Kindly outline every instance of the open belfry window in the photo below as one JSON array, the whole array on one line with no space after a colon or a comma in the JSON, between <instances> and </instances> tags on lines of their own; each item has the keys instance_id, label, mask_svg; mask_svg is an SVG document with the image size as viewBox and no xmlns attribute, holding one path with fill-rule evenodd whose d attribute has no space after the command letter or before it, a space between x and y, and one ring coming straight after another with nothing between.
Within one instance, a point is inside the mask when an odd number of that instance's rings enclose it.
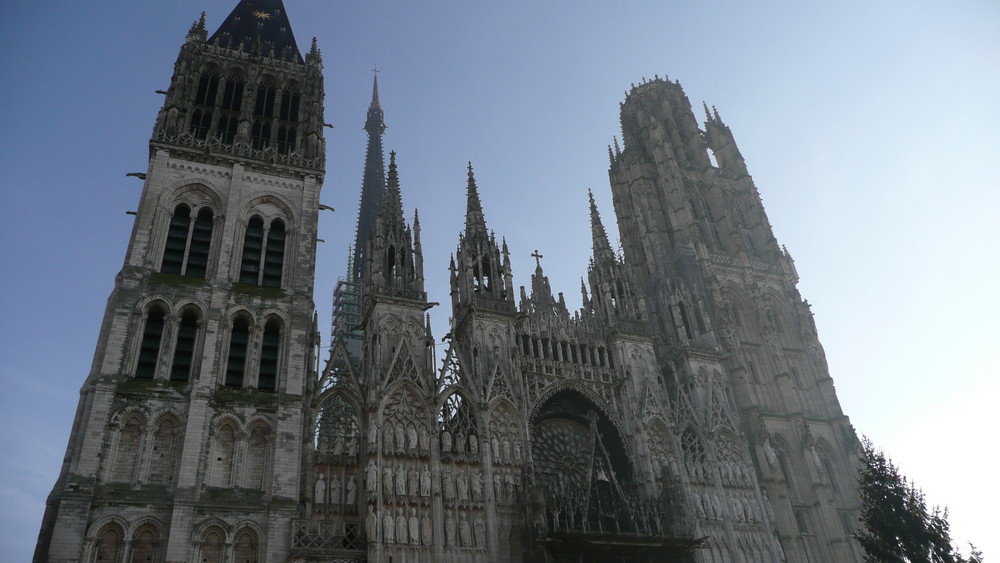
<instances>
[{"instance_id":1,"label":"open belfry window","mask_svg":"<svg viewBox=\"0 0 1000 563\"><path fill-rule=\"evenodd\" d=\"M193 308L188 308L183 312L178 326L173 360L170 375L172 381L186 382L190 379L197 337L199 321L199 312Z\"/></svg>"},{"instance_id":2,"label":"open belfry window","mask_svg":"<svg viewBox=\"0 0 1000 563\"><path fill-rule=\"evenodd\" d=\"M266 322L262 336L257 389L269 391L275 391L278 372L280 349L282 322L276 317L272 317Z\"/></svg>"},{"instance_id":3,"label":"open belfry window","mask_svg":"<svg viewBox=\"0 0 1000 563\"><path fill-rule=\"evenodd\" d=\"M135 372L135 377L142 379L153 379L156 373L156 369L160 352L165 324L166 310L162 305L156 304L147 309Z\"/></svg>"},{"instance_id":4,"label":"open belfry window","mask_svg":"<svg viewBox=\"0 0 1000 563\"><path fill-rule=\"evenodd\" d=\"M296 146L296 128L299 118L300 94L296 91L289 88L282 93L280 106L278 126L277 147L278 152L282 154L287 154L294 151Z\"/></svg>"},{"instance_id":5,"label":"open belfry window","mask_svg":"<svg viewBox=\"0 0 1000 563\"><path fill-rule=\"evenodd\" d=\"M259 215L255 215L250 218L246 229L239 278L239 282L243 284L277 288L281 287L286 234L284 220L274 218L266 228L264 221Z\"/></svg>"},{"instance_id":6,"label":"open belfry window","mask_svg":"<svg viewBox=\"0 0 1000 563\"><path fill-rule=\"evenodd\" d=\"M216 135L221 142L227 144L232 144L236 137L242 105L244 90L244 82L237 76L228 76L225 81L219 114L219 120Z\"/></svg>"},{"instance_id":7,"label":"open belfry window","mask_svg":"<svg viewBox=\"0 0 1000 563\"><path fill-rule=\"evenodd\" d=\"M201 75L196 93L190 126L190 132L195 138L203 140L207 138L212 125L220 81L219 76L212 71L207 71Z\"/></svg>"},{"instance_id":8,"label":"open belfry window","mask_svg":"<svg viewBox=\"0 0 1000 563\"><path fill-rule=\"evenodd\" d=\"M200 207L192 222L192 209L186 204L181 203L176 206L170 221L161 264L161 272L202 278L206 276L214 222L214 212L208 207Z\"/></svg>"},{"instance_id":9,"label":"open belfry window","mask_svg":"<svg viewBox=\"0 0 1000 563\"><path fill-rule=\"evenodd\" d=\"M242 387L245 374L250 335L250 321L246 316L240 315L234 318L230 336L230 341L225 379L225 385L232 387Z\"/></svg>"},{"instance_id":10,"label":"open belfry window","mask_svg":"<svg viewBox=\"0 0 1000 563\"><path fill-rule=\"evenodd\" d=\"M251 130L251 141L253 149L263 149L271 146L272 123L274 116L276 89L272 84L264 83L257 88L254 106L253 123Z\"/></svg>"}]
</instances>

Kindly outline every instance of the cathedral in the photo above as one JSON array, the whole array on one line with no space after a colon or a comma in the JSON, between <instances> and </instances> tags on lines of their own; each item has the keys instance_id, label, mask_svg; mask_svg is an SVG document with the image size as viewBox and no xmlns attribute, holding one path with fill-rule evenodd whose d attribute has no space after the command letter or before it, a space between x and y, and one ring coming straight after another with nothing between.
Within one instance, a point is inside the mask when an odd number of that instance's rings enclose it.
<instances>
[{"instance_id":1,"label":"cathedral","mask_svg":"<svg viewBox=\"0 0 1000 563\"><path fill-rule=\"evenodd\" d=\"M610 186L622 248L611 246L600 210L590 197L591 253L580 310L570 310L561 293L552 289L538 256L528 284L516 287L507 243L489 229L472 165L468 166L465 226L450 253L451 331L432 335L418 216L407 221L395 154L383 155L384 116L376 77L365 127L368 137L357 226L346 277L336 288L330 356L320 358L321 331L313 300L319 200L325 169L323 63L315 38L303 56L281 0L241 0L211 35L203 15L187 33L149 143L149 163L127 253L107 306L92 366L83 386L64 462L41 525L34 561L71 562L648 562L860 562L863 554L852 538L861 505L855 482L858 441L838 402L809 306L799 294L794 260L775 240L758 193L727 124L708 106L701 126L679 82L658 78L633 86L619 107L623 140L608 148Z\"/></svg>"}]
</instances>

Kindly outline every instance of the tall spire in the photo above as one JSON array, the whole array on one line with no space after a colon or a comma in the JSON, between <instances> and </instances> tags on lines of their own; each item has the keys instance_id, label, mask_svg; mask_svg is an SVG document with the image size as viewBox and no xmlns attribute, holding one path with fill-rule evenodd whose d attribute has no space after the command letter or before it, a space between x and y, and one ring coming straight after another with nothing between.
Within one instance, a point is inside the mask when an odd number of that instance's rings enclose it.
<instances>
[{"instance_id":1,"label":"tall spire","mask_svg":"<svg viewBox=\"0 0 1000 563\"><path fill-rule=\"evenodd\" d=\"M223 46L236 49L241 45L248 51L252 46L259 46L260 54L303 63L302 57L296 43L282 0L241 0L226 19L209 41L213 42L217 41Z\"/></svg>"},{"instance_id":2,"label":"tall spire","mask_svg":"<svg viewBox=\"0 0 1000 563\"><path fill-rule=\"evenodd\" d=\"M472 238L477 235L483 236L484 238L488 236L484 215L477 187L471 162L468 163L467 208L465 238Z\"/></svg>"},{"instance_id":3,"label":"tall spire","mask_svg":"<svg viewBox=\"0 0 1000 563\"><path fill-rule=\"evenodd\" d=\"M593 243L593 251L595 260L600 260L607 257L614 258L614 252L611 247L606 231L601 219L592 191L588 190Z\"/></svg>"},{"instance_id":4,"label":"tall spire","mask_svg":"<svg viewBox=\"0 0 1000 563\"><path fill-rule=\"evenodd\" d=\"M354 250L353 270L349 273L356 280L360 280L364 268L365 260L366 242L371 233L380 204L386 189L385 170L382 137L386 128L378 94L377 69L373 84L372 101L368 110L366 122L364 128L368 133L368 143L366 155Z\"/></svg>"}]
</instances>

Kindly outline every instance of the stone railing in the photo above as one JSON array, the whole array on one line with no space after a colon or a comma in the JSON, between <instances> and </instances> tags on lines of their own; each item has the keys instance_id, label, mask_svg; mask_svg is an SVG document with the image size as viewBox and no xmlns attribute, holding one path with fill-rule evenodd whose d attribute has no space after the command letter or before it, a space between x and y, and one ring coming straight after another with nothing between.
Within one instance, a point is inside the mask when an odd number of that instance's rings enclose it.
<instances>
[{"instance_id":1,"label":"stone railing","mask_svg":"<svg viewBox=\"0 0 1000 563\"><path fill-rule=\"evenodd\" d=\"M366 549L363 535L360 524L351 522L323 520L292 520L292 549L302 551L361 551Z\"/></svg>"},{"instance_id":2,"label":"stone railing","mask_svg":"<svg viewBox=\"0 0 1000 563\"><path fill-rule=\"evenodd\" d=\"M253 148L250 143L234 143L230 144L222 143L218 138L200 139L187 132L177 135L169 135L162 129L158 129L155 134L153 140L203 151L244 157L250 159L273 164L280 164L311 169L322 169L325 165L325 157L306 158L299 152L280 153L273 147L259 149Z\"/></svg>"}]
</instances>

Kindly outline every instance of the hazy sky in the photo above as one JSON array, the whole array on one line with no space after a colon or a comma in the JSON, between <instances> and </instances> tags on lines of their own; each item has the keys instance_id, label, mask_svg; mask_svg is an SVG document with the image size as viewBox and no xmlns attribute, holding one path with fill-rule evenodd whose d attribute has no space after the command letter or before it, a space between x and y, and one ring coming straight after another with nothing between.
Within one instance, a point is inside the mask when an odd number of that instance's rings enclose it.
<instances>
[{"instance_id":1,"label":"hazy sky","mask_svg":"<svg viewBox=\"0 0 1000 563\"><path fill-rule=\"evenodd\" d=\"M427 282L431 300L449 304L446 265L463 224L466 160L474 164L489 227L507 238L514 260L515 285L527 285L536 248L555 291L564 291L571 307L579 307L579 287L590 251L586 192L592 187L613 237L615 229L607 179L607 145L618 131L618 106L630 84L657 74L680 80L693 104L713 103L732 129L762 196L775 233L796 259L801 293L811 303L843 408L859 431L883 446L934 502L949 505L954 537L973 541L991 557L1000 557L996 533L998 422L989 414L1000 398L998 331L1000 95L1000 5L994 1L763 2L386 2L284 0L301 50L317 35L325 61L328 170L321 201L338 209L321 217L315 304L327 325L335 280L344 274L359 196L372 68L377 63L387 125L386 150L397 150L404 205L421 211ZM0 180L5 208L0 254L6 266L2 292L0 434L0 561L28 561L46 500L58 472L82 385L90 367L105 303L123 259L142 183L124 173L146 171L148 138L177 54L189 26L204 9L213 32L236 0L106 1L88 3L55 1L7 5L5 31L0 37ZM443 335L450 311L446 305L432 310L437 337Z\"/></svg>"}]
</instances>

